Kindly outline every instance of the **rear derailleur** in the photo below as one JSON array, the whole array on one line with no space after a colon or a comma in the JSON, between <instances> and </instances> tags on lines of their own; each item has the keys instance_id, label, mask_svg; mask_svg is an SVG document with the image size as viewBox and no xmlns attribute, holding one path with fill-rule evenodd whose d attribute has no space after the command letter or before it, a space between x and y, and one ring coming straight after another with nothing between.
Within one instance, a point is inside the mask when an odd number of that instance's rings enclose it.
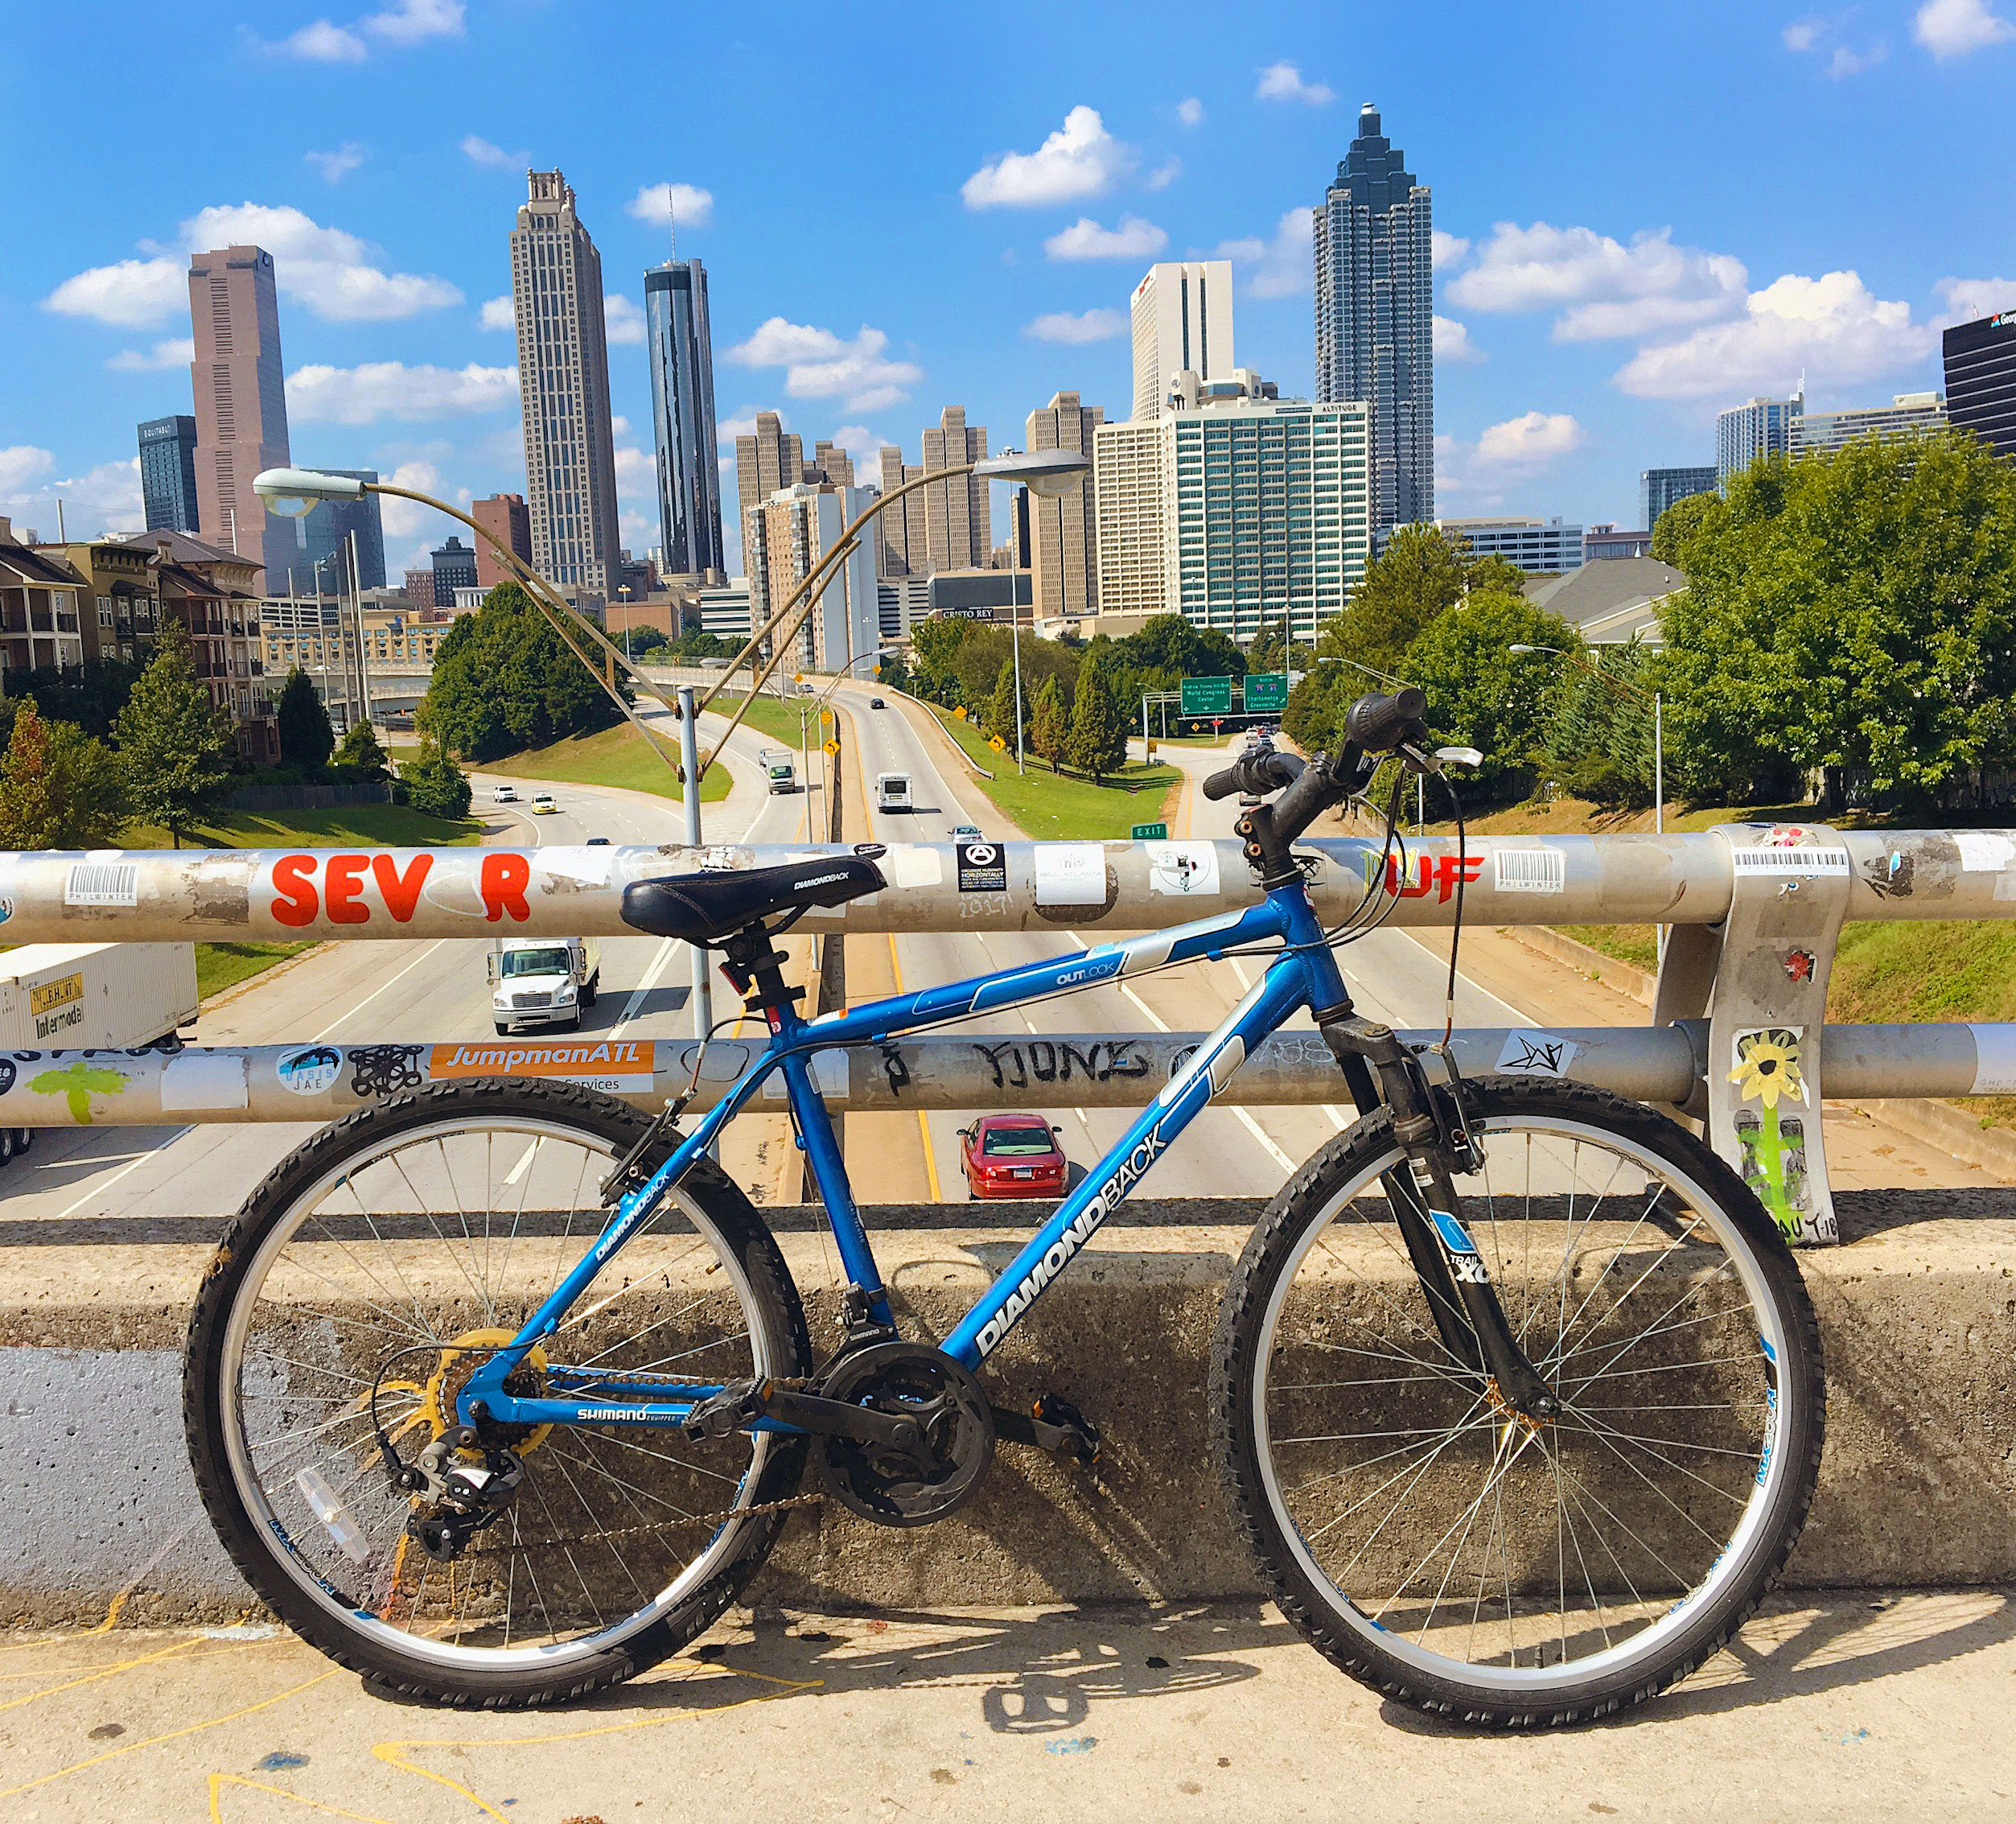
<instances>
[{"instance_id":1,"label":"rear derailleur","mask_svg":"<svg viewBox=\"0 0 2016 1824\"><path fill-rule=\"evenodd\" d=\"M428 1497L409 1517L405 1531L436 1562L450 1564L459 1558L475 1534L492 1525L508 1510L525 1481L525 1470L520 1458L510 1449L484 1446L475 1427L461 1427L430 1441L412 1464L402 1462L387 1439L379 1439L381 1453L391 1484L402 1493ZM467 1453L481 1451L480 1462Z\"/></svg>"}]
</instances>

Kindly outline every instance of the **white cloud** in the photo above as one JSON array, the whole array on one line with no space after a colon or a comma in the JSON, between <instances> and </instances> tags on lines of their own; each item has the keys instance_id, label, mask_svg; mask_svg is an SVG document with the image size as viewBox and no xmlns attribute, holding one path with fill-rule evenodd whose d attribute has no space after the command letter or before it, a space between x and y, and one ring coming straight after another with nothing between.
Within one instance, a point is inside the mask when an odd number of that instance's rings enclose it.
<instances>
[{"instance_id":1,"label":"white cloud","mask_svg":"<svg viewBox=\"0 0 2016 1824\"><path fill-rule=\"evenodd\" d=\"M1926 0L1915 14L1912 30L1915 39L1942 60L1961 56L2016 36L2010 22L1992 10L1986 0Z\"/></svg>"},{"instance_id":2,"label":"white cloud","mask_svg":"<svg viewBox=\"0 0 2016 1824\"><path fill-rule=\"evenodd\" d=\"M644 312L631 299L621 294L607 294L604 299L605 336L607 344L642 344L646 340L647 326Z\"/></svg>"},{"instance_id":3,"label":"white cloud","mask_svg":"<svg viewBox=\"0 0 2016 1824\"><path fill-rule=\"evenodd\" d=\"M1866 51L1858 52L1844 45L1835 47L1824 72L1830 79L1841 80L1881 64L1887 57L1888 47L1886 42L1879 39L1872 43Z\"/></svg>"},{"instance_id":4,"label":"white cloud","mask_svg":"<svg viewBox=\"0 0 2016 1824\"><path fill-rule=\"evenodd\" d=\"M361 62L368 56L368 47L354 32L322 18L296 31L284 39L261 47L270 54L311 61L329 63Z\"/></svg>"},{"instance_id":5,"label":"white cloud","mask_svg":"<svg viewBox=\"0 0 2016 1824\"><path fill-rule=\"evenodd\" d=\"M1701 327L1680 341L1642 348L1614 377L1623 391L1644 397L1727 397L1788 389L1803 369L1825 375L1829 385L1849 385L1899 373L1927 359L1937 346L1934 327L1913 321L1908 304L1875 299L1854 271L1828 273L1816 278L1788 274L1747 298L1745 314L1735 321Z\"/></svg>"},{"instance_id":6,"label":"white cloud","mask_svg":"<svg viewBox=\"0 0 2016 1824\"><path fill-rule=\"evenodd\" d=\"M1255 93L1257 99L1298 102L1311 105L1325 105L1335 99L1335 92L1324 83L1306 81L1295 64L1283 60L1262 68Z\"/></svg>"},{"instance_id":7,"label":"white cloud","mask_svg":"<svg viewBox=\"0 0 2016 1824\"><path fill-rule=\"evenodd\" d=\"M459 37L463 35L465 6L462 0L394 0L386 10L365 18L361 23L364 30L395 44L412 44L434 37Z\"/></svg>"},{"instance_id":8,"label":"white cloud","mask_svg":"<svg viewBox=\"0 0 2016 1824\"><path fill-rule=\"evenodd\" d=\"M863 425L850 424L841 426L833 432L831 440L850 455L854 466L857 484L874 483L879 474L879 451L887 441Z\"/></svg>"},{"instance_id":9,"label":"white cloud","mask_svg":"<svg viewBox=\"0 0 2016 1824\"><path fill-rule=\"evenodd\" d=\"M1200 100L1194 96L1184 99L1177 105L1175 111L1178 121L1186 128L1193 128L1201 124L1205 117L1205 109Z\"/></svg>"},{"instance_id":10,"label":"white cloud","mask_svg":"<svg viewBox=\"0 0 2016 1824\"><path fill-rule=\"evenodd\" d=\"M1432 319L1433 352L1435 360L1461 364L1482 363L1487 357L1471 340L1467 326L1460 321L1436 315Z\"/></svg>"},{"instance_id":11,"label":"white cloud","mask_svg":"<svg viewBox=\"0 0 2016 1824\"><path fill-rule=\"evenodd\" d=\"M2016 281L1998 278L1971 281L1952 278L1941 280L1936 289L1946 303L1947 309L1937 320L1940 327L1978 319L2016 307Z\"/></svg>"},{"instance_id":12,"label":"white cloud","mask_svg":"<svg viewBox=\"0 0 2016 1824\"><path fill-rule=\"evenodd\" d=\"M93 536L101 532L129 533L141 529L144 521L138 455L97 464L80 474L56 478L47 475L55 461L50 452L30 445L0 450L0 509L14 521L17 536L31 529L46 538L56 537L58 529L57 500L62 500L66 528L73 535Z\"/></svg>"},{"instance_id":13,"label":"white cloud","mask_svg":"<svg viewBox=\"0 0 2016 1824\"><path fill-rule=\"evenodd\" d=\"M122 350L109 359L105 364L108 369L117 372L151 372L187 365L195 358L193 338L157 340L150 351Z\"/></svg>"},{"instance_id":14,"label":"white cloud","mask_svg":"<svg viewBox=\"0 0 2016 1824\"><path fill-rule=\"evenodd\" d=\"M311 151L304 154L304 161L311 164L327 182L335 185L351 171L360 167L368 155L365 148L356 142L347 142L333 151Z\"/></svg>"},{"instance_id":15,"label":"white cloud","mask_svg":"<svg viewBox=\"0 0 2016 1824\"><path fill-rule=\"evenodd\" d=\"M1569 306L1553 328L1556 340L1574 340L1637 335L1730 315L1742 307L1747 274L1734 257L1674 245L1670 229L1641 232L1628 245L1586 228L1500 222L1479 248L1474 264L1448 284L1445 293L1451 303L1473 310L1511 312Z\"/></svg>"},{"instance_id":16,"label":"white cloud","mask_svg":"<svg viewBox=\"0 0 2016 1824\"><path fill-rule=\"evenodd\" d=\"M795 397L844 397L849 410L866 414L897 402L907 396L903 389L923 378L923 370L912 362L888 360L884 354L888 339L884 332L865 324L850 341L821 327L793 324L780 316L764 322L747 340L727 350L725 360L743 366L785 368L787 393Z\"/></svg>"},{"instance_id":17,"label":"white cloud","mask_svg":"<svg viewBox=\"0 0 2016 1824\"><path fill-rule=\"evenodd\" d=\"M406 538L417 537L438 517L434 511L418 504L391 496L379 496L382 529L388 537ZM437 496L440 495L440 471L432 461L417 459L401 463L382 478L391 484Z\"/></svg>"},{"instance_id":18,"label":"white cloud","mask_svg":"<svg viewBox=\"0 0 2016 1824\"><path fill-rule=\"evenodd\" d=\"M1125 334L1130 323L1127 313L1115 308L1096 307L1080 313L1055 312L1041 315L1025 326L1023 334L1031 339L1073 345L1088 344Z\"/></svg>"},{"instance_id":19,"label":"white cloud","mask_svg":"<svg viewBox=\"0 0 2016 1824\"><path fill-rule=\"evenodd\" d=\"M10 499L23 492L35 479L54 465L54 456L51 451L32 445L0 447L0 497Z\"/></svg>"},{"instance_id":20,"label":"white cloud","mask_svg":"<svg viewBox=\"0 0 2016 1824\"><path fill-rule=\"evenodd\" d=\"M982 165L962 184L961 195L967 208L1039 206L1101 196L1132 170L1137 160L1132 149L1108 134L1098 110L1081 104L1070 109L1061 128L1050 134L1035 153L1007 152Z\"/></svg>"},{"instance_id":21,"label":"white cloud","mask_svg":"<svg viewBox=\"0 0 2016 1824\"><path fill-rule=\"evenodd\" d=\"M863 389L850 393L845 401L848 409L865 413L881 410L907 400L909 395L904 386L892 383L869 385Z\"/></svg>"},{"instance_id":22,"label":"white cloud","mask_svg":"<svg viewBox=\"0 0 2016 1824\"><path fill-rule=\"evenodd\" d=\"M1572 414L1534 410L1487 428L1479 438L1473 459L1479 467L1504 473L1534 471L1580 447L1584 439L1582 428Z\"/></svg>"},{"instance_id":23,"label":"white cloud","mask_svg":"<svg viewBox=\"0 0 2016 1824\"><path fill-rule=\"evenodd\" d=\"M1844 32L1858 10L1853 6L1837 15L1809 14L1788 25L1781 31L1781 40L1788 50L1797 55L1827 55L1822 73L1833 80L1841 80L1878 65L1888 57L1887 42L1878 38L1858 50L1846 42Z\"/></svg>"},{"instance_id":24,"label":"white cloud","mask_svg":"<svg viewBox=\"0 0 2016 1824\"><path fill-rule=\"evenodd\" d=\"M459 149L474 163L483 167L503 169L523 168L529 164L529 151L511 152L473 133L463 138Z\"/></svg>"},{"instance_id":25,"label":"white cloud","mask_svg":"<svg viewBox=\"0 0 2016 1824\"><path fill-rule=\"evenodd\" d=\"M1246 237L1220 243L1211 256L1253 268L1247 280L1247 292L1256 298L1271 299L1293 296L1310 289L1313 282L1313 214L1310 208L1304 207L1288 209L1279 219L1271 240Z\"/></svg>"},{"instance_id":26,"label":"white cloud","mask_svg":"<svg viewBox=\"0 0 2016 1824\"><path fill-rule=\"evenodd\" d=\"M480 327L485 331L515 331L515 307L513 299L508 294L486 300L481 307L479 320Z\"/></svg>"},{"instance_id":27,"label":"white cloud","mask_svg":"<svg viewBox=\"0 0 2016 1824\"><path fill-rule=\"evenodd\" d=\"M1158 191L1166 187L1181 176L1183 167L1179 158L1172 155L1142 179L1142 187L1150 191Z\"/></svg>"},{"instance_id":28,"label":"white cloud","mask_svg":"<svg viewBox=\"0 0 2016 1824\"><path fill-rule=\"evenodd\" d=\"M513 406L518 393L516 368L485 367L472 362L460 369L385 360L346 369L325 365L306 365L286 377L288 413L291 421L364 424L388 418L411 422L474 415Z\"/></svg>"},{"instance_id":29,"label":"white cloud","mask_svg":"<svg viewBox=\"0 0 2016 1824\"><path fill-rule=\"evenodd\" d=\"M619 495L656 498L656 482L653 458L635 446L617 445L613 451L615 480Z\"/></svg>"},{"instance_id":30,"label":"white cloud","mask_svg":"<svg viewBox=\"0 0 2016 1824\"><path fill-rule=\"evenodd\" d=\"M1815 48L1827 26L1827 21L1817 15L1811 15L1785 26L1781 34L1781 40L1788 49L1796 53L1804 54Z\"/></svg>"},{"instance_id":31,"label":"white cloud","mask_svg":"<svg viewBox=\"0 0 2016 1824\"><path fill-rule=\"evenodd\" d=\"M654 224L664 224L669 217L681 228L707 226L711 223L714 197L709 190L684 183L664 182L643 186L624 208L635 219Z\"/></svg>"},{"instance_id":32,"label":"white cloud","mask_svg":"<svg viewBox=\"0 0 2016 1824\"><path fill-rule=\"evenodd\" d=\"M1044 241L1047 256L1055 261L1120 258L1150 258L1166 245L1168 237L1165 230L1139 216L1124 215L1114 229L1108 229L1090 217L1084 217Z\"/></svg>"},{"instance_id":33,"label":"white cloud","mask_svg":"<svg viewBox=\"0 0 2016 1824\"><path fill-rule=\"evenodd\" d=\"M1471 245L1467 239L1437 229L1431 231L1432 265L1437 271L1459 263L1468 253Z\"/></svg>"},{"instance_id":34,"label":"white cloud","mask_svg":"<svg viewBox=\"0 0 2016 1824\"><path fill-rule=\"evenodd\" d=\"M613 414L611 421L611 436L619 438L627 436L630 430L630 422L627 417L620 414Z\"/></svg>"},{"instance_id":35,"label":"white cloud","mask_svg":"<svg viewBox=\"0 0 2016 1824\"><path fill-rule=\"evenodd\" d=\"M282 294L329 321L390 321L463 301L459 288L436 277L386 272L370 261L374 249L354 235L318 224L297 208L248 204L207 208L181 224L179 246L188 253L236 245L257 245L274 255L276 286ZM175 255L143 242L154 257L91 269L64 282L43 303L51 311L129 327L149 327L187 311L187 263Z\"/></svg>"}]
</instances>

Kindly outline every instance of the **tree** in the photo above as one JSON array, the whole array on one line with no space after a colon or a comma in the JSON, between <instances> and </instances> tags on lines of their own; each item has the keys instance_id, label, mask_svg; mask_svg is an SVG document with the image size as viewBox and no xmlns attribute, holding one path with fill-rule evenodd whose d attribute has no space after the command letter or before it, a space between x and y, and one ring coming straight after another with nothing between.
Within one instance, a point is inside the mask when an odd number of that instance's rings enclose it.
<instances>
[{"instance_id":1,"label":"tree","mask_svg":"<svg viewBox=\"0 0 2016 1824\"><path fill-rule=\"evenodd\" d=\"M1761 461L1730 482L1726 496L1691 496L1661 517L1662 529L1688 508L1668 547L1683 561L1689 585L1662 609L1670 751L1681 760L1680 784L1690 797L1771 803L1818 771L1834 796L1852 783L1881 807L1922 807L1969 784L1970 774L2016 759L2016 471L1971 437L1863 438L1829 454Z\"/></svg>"},{"instance_id":2,"label":"tree","mask_svg":"<svg viewBox=\"0 0 2016 1824\"><path fill-rule=\"evenodd\" d=\"M1096 782L1118 771L1125 764L1127 723L1120 711L1103 667L1089 664L1081 668L1075 691L1068 747L1070 764Z\"/></svg>"},{"instance_id":3,"label":"tree","mask_svg":"<svg viewBox=\"0 0 2016 1824\"><path fill-rule=\"evenodd\" d=\"M1544 653L1513 654L1508 649L1515 643L1578 651L1578 637L1565 623L1518 595L1491 591L1472 595L1462 607L1440 616L1418 636L1403 657L1403 672L1429 696L1427 723L1436 740L1476 747L1485 756L1476 777L1484 798L1503 803L1520 795L1530 780L1531 756L1543 746L1561 662Z\"/></svg>"},{"instance_id":4,"label":"tree","mask_svg":"<svg viewBox=\"0 0 2016 1824\"><path fill-rule=\"evenodd\" d=\"M388 755L368 720L353 724L346 732L335 753L336 766L364 780L381 780L389 776Z\"/></svg>"},{"instance_id":5,"label":"tree","mask_svg":"<svg viewBox=\"0 0 2016 1824\"><path fill-rule=\"evenodd\" d=\"M237 764L237 745L228 713L213 702L206 686L194 676L190 637L180 622L168 620L158 635L155 653L115 720L113 731L125 776L130 812L137 819L167 827L175 845L229 794Z\"/></svg>"},{"instance_id":6,"label":"tree","mask_svg":"<svg viewBox=\"0 0 2016 1824\"><path fill-rule=\"evenodd\" d=\"M988 731L1014 746L1017 731L1017 684L1015 669L1011 659L1002 663L984 715Z\"/></svg>"},{"instance_id":7,"label":"tree","mask_svg":"<svg viewBox=\"0 0 2016 1824\"><path fill-rule=\"evenodd\" d=\"M409 805L418 812L447 819L459 819L468 815L472 794L467 778L442 749L438 741L423 735L418 756L399 765L398 779L407 788Z\"/></svg>"},{"instance_id":8,"label":"tree","mask_svg":"<svg viewBox=\"0 0 2016 1824\"><path fill-rule=\"evenodd\" d=\"M335 735L327 710L307 673L298 665L290 669L274 706L282 761L287 764L318 770L328 765L335 745Z\"/></svg>"},{"instance_id":9,"label":"tree","mask_svg":"<svg viewBox=\"0 0 2016 1824\"><path fill-rule=\"evenodd\" d=\"M126 818L125 784L117 760L101 743L70 723L43 721L34 698L29 696L16 705L10 739L0 768L0 850L79 850L114 846Z\"/></svg>"},{"instance_id":10,"label":"tree","mask_svg":"<svg viewBox=\"0 0 2016 1824\"><path fill-rule=\"evenodd\" d=\"M608 727L618 715L603 689L527 594L514 583L493 587L476 613L459 617L438 649L429 688L418 719L449 751L479 762Z\"/></svg>"},{"instance_id":11,"label":"tree","mask_svg":"<svg viewBox=\"0 0 2016 1824\"><path fill-rule=\"evenodd\" d=\"M1535 763L1553 784L1606 810L1641 808L1654 801L1654 716L1649 697L1655 686L1651 651L1635 640L1627 644L1589 648L1582 656L1593 671L1563 663L1556 681L1544 751L1535 756Z\"/></svg>"},{"instance_id":12,"label":"tree","mask_svg":"<svg viewBox=\"0 0 2016 1824\"><path fill-rule=\"evenodd\" d=\"M1684 497L1660 513L1656 525L1652 529L1652 555L1656 558L1684 571L1687 568L1682 553L1707 516L1720 505L1720 495L1709 492Z\"/></svg>"},{"instance_id":13,"label":"tree","mask_svg":"<svg viewBox=\"0 0 2016 1824\"><path fill-rule=\"evenodd\" d=\"M1049 762L1055 774L1068 752L1070 730L1058 680L1054 675L1045 679L1035 698L1029 734L1030 744L1039 756Z\"/></svg>"},{"instance_id":14,"label":"tree","mask_svg":"<svg viewBox=\"0 0 2016 1824\"><path fill-rule=\"evenodd\" d=\"M1183 676L1244 676L1248 662L1230 636L1220 630L1199 628L1179 612L1151 617L1138 631L1113 644L1125 666L1148 681L1147 688L1174 690Z\"/></svg>"}]
</instances>

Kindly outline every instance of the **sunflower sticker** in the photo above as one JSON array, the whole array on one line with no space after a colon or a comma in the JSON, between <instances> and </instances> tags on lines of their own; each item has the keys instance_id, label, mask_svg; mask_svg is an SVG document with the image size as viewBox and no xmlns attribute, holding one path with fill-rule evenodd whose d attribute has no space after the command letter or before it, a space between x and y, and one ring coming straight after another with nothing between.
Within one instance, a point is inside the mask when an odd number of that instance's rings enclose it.
<instances>
[{"instance_id":1,"label":"sunflower sticker","mask_svg":"<svg viewBox=\"0 0 2016 1824\"><path fill-rule=\"evenodd\" d=\"M1801 1062L1802 1028L1779 1027L1738 1032L1734 1044L1734 1066L1726 1075L1745 1106L1737 1111L1733 1125L1742 1153L1742 1176L1788 1238L1796 1241L1811 1223L1817 1229L1811 1208L1803 1119L1781 1108L1781 1103L1805 1107L1809 1099Z\"/></svg>"}]
</instances>

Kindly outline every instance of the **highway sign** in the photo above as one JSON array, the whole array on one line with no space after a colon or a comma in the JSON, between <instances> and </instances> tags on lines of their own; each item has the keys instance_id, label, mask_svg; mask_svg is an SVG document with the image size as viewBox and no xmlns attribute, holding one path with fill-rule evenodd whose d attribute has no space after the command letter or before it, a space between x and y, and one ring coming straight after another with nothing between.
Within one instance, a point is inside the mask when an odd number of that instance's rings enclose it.
<instances>
[{"instance_id":1,"label":"highway sign","mask_svg":"<svg viewBox=\"0 0 2016 1824\"><path fill-rule=\"evenodd\" d=\"M1162 821L1133 825L1131 830L1131 839L1137 842L1166 840L1168 834L1166 822Z\"/></svg>"},{"instance_id":2,"label":"highway sign","mask_svg":"<svg viewBox=\"0 0 2016 1824\"><path fill-rule=\"evenodd\" d=\"M1180 681L1180 712L1186 716L1230 713L1232 681L1229 677L1183 677Z\"/></svg>"},{"instance_id":3,"label":"highway sign","mask_svg":"<svg viewBox=\"0 0 2016 1824\"><path fill-rule=\"evenodd\" d=\"M831 724L833 720L833 711L829 708L822 708L820 712L820 721L825 724Z\"/></svg>"},{"instance_id":4,"label":"highway sign","mask_svg":"<svg viewBox=\"0 0 2016 1824\"><path fill-rule=\"evenodd\" d=\"M1249 713L1277 713L1285 708L1288 694L1288 682L1286 673L1249 674L1245 681L1245 708Z\"/></svg>"},{"instance_id":5,"label":"highway sign","mask_svg":"<svg viewBox=\"0 0 2016 1824\"><path fill-rule=\"evenodd\" d=\"M839 751L839 743L835 739L829 739L824 743L824 751L829 755L837 755Z\"/></svg>"},{"instance_id":6,"label":"highway sign","mask_svg":"<svg viewBox=\"0 0 2016 1824\"><path fill-rule=\"evenodd\" d=\"M989 746L997 751L1004 751L1006 745L1004 739L998 736L990 736L989 739Z\"/></svg>"}]
</instances>

